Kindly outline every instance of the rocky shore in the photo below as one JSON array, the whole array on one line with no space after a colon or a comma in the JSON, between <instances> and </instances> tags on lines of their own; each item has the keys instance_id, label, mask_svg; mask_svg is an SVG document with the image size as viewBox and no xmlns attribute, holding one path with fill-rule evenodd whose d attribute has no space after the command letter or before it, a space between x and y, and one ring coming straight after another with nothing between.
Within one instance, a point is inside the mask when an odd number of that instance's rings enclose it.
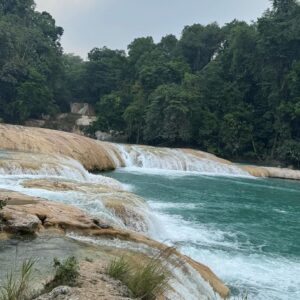
<instances>
[{"instance_id":1,"label":"rocky shore","mask_svg":"<svg viewBox=\"0 0 300 300\"><path fill-rule=\"evenodd\" d=\"M119 239L123 241L131 242L161 251L167 250L167 246L153 240L139 233L114 227L107 224L100 219L96 219L82 211L72 206L59 203L40 198L30 196L12 191L4 190L0 190L0 199L7 201L7 205L0 212L0 219L2 230L6 235L2 235L2 238L12 238L17 235L31 235L35 236L43 234L61 234L76 233L83 236L93 238ZM178 259L190 266L195 270L210 284L214 291L224 298L228 296L229 290L213 272L207 267L187 257L182 255L174 249L173 255ZM85 298L89 300L95 298Z\"/></svg>"},{"instance_id":2,"label":"rocky shore","mask_svg":"<svg viewBox=\"0 0 300 300\"><path fill-rule=\"evenodd\" d=\"M60 155L71 158L81 163L87 171L102 171L113 170L117 167L122 166L125 164L120 155L110 143L103 142L94 140L86 137L71 133L39 128L0 124L0 150L20 151L48 155ZM241 170L255 177L265 177L287 179L300 180L300 171L296 170L280 168L236 165L228 161L208 153L191 149L178 149L183 153L190 154L199 159L218 163L223 165L232 166ZM146 151L158 151L158 148L143 146Z\"/></svg>"},{"instance_id":3,"label":"rocky shore","mask_svg":"<svg viewBox=\"0 0 300 300\"><path fill-rule=\"evenodd\" d=\"M149 208L146 202L126 189L121 183L101 175L95 175L88 172L113 170L117 167L125 166L126 162L113 144L98 141L74 134L44 129L0 124L0 173L1 177L0 188L0 201L6 204L0 211L0 240L13 240L17 238L29 237L35 239L45 235L52 236L71 237L95 246L101 253L105 253L103 258L96 257L95 262L81 260L81 287L60 287L53 291L38 298L38 300L51 299L128 299L126 288L105 275L103 269L111 259L125 255L147 260L156 252L165 251L170 247L150 238L148 234L153 225ZM208 267L185 256L175 249L172 249L172 255L167 259L171 270L175 270L169 292L162 299L187 299L180 292L187 283L196 299L214 299L227 298L230 290ZM204 163L211 167L218 168L258 177L268 177L300 180L300 171L265 167L239 166L208 153L189 149L170 150L176 162L177 157L183 157L184 168L197 163ZM157 157L161 155L163 162L169 150L144 146L140 146L138 150Z\"/></svg>"}]
</instances>

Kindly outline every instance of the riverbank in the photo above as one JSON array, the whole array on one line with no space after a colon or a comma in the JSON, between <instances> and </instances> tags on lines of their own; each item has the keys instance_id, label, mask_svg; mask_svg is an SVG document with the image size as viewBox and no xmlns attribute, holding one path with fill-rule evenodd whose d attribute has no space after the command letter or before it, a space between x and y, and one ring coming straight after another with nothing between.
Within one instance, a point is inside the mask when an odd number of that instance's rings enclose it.
<instances>
[{"instance_id":1,"label":"riverbank","mask_svg":"<svg viewBox=\"0 0 300 300\"><path fill-rule=\"evenodd\" d=\"M189 149L181 149L159 148L147 146L114 144L95 140L75 134L46 129L0 124L0 149L4 150L21 151L47 155L62 155L80 162L87 171L102 171L113 170L119 167L130 167L198 172L205 174L243 176L249 175L257 177L267 177L300 180L300 171L288 169L280 168L257 166L237 165L229 161L205 152Z\"/></svg>"},{"instance_id":2,"label":"riverbank","mask_svg":"<svg viewBox=\"0 0 300 300\"><path fill-rule=\"evenodd\" d=\"M102 249L103 245L109 244L112 249L127 249L137 254L142 253L150 258L156 252L163 251L168 247L146 236L151 224L149 207L142 199L127 191L125 186L112 179L99 175L90 174L72 161L67 161L62 157L60 166L60 158L56 156L17 152L1 152L0 159L2 167L0 178L0 199L6 201L6 205L0 212L2 239L13 239L17 237L29 237L34 240L44 235L57 235L70 237L77 240L98 245ZM228 296L229 290L215 274L207 267L185 256L174 250L170 263L170 271L175 273L169 292L174 299L187 299L186 291L182 291L182 285L191 284L189 299L197 299L197 295L212 299L215 292L224 297ZM35 257L39 257L37 252Z\"/></svg>"},{"instance_id":3,"label":"riverbank","mask_svg":"<svg viewBox=\"0 0 300 300\"><path fill-rule=\"evenodd\" d=\"M167 246L153 239L154 232L159 232L156 222L156 217L143 199L130 192L132 187L105 176L92 174L91 171L105 171L123 168L136 172L157 173L179 172L187 174L248 178L252 176L263 177L280 177L300 179L299 171L245 166L239 166L211 154L190 149L180 149L158 148L146 146L113 144L94 140L74 134L45 129L0 124L0 197L8 203L0 213L2 238L13 238L17 235L29 235L37 237L43 234L56 234L65 235L89 243L94 243L101 247L108 242L112 248L129 248L137 253L143 252L150 257L154 252L166 250ZM169 291L174 299L203 299L215 299L215 293L225 299L229 294L229 289L208 267L182 254L174 249L173 258L168 262L174 279ZM189 285L189 290L183 287Z\"/></svg>"}]
</instances>

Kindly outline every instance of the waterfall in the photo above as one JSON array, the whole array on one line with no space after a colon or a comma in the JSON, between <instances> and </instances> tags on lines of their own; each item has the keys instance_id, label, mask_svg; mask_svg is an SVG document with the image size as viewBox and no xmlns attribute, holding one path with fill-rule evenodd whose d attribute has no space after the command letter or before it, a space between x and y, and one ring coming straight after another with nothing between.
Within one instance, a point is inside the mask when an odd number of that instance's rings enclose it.
<instances>
[{"instance_id":1,"label":"waterfall","mask_svg":"<svg viewBox=\"0 0 300 300\"><path fill-rule=\"evenodd\" d=\"M29 196L40 197L40 201L44 200L59 202L74 206L88 213L105 225L138 232L151 236L157 227L157 216L150 209L148 205L144 200L128 191L128 187L111 178L88 172L98 170L111 170L124 167L139 170L146 172L156 170L163 172L169 171L192 172L211 175L240 176L247 176L248 174L230 163L207 153L186 149L178 149L158 148L147 146L127 145L107 143L94 140L68 133L41 129L21 127L0 124L1 137L0 142L0 190L7 192L18 192ZM215 299L212 289L194 269L189 265L173 274L176 279L172 288L179 299L199 299L198 294L203 294L203 299ZM136 243L134 249L139 250L142 244ZM172 294L171 299L177 299ZM114 239L113 246L117 243Z\"/></svg>"},{"instance_id":2,"label":"waterfall","mask_svg":"<svg viewBox=\"0 0 300 300\"><path fill-rule=\"evenodd\" d=\"M0 175L9 175L19 177L26 176L53 177L58 177L76 181L95 183L106 185L118 189L122 189L125 187L117 181L108 177L93 174L87 171L80 162L74 159L60 155L51 155L31 153L27 152L5 151L0 151Z\"/></svg>"},{"instance_id":3,"label":"waterfall","mask_svg":"<svg viewBox=\"0 0 300 300\"><path fill-rule=\"evenodd\" d=\"M139 232L147 232L151 225L151 221L148 216L148 207L144 200L133 194L128 191L128 186L121 183L114 179L97 174L91 174L83 167L81 163L73 159L63 156L39 154L24 152L0 151L0 190L6 190L18 192L31 196L40 197L47 200L60 202L75 206L100 219L105 223L114 226L128 229Z\"/></svg>"},{"instance_id":4,"label":"waterfall","mask_svg":"<svg viewBox=\"0 0 300 300\"><path fill-rule=\"evenodd\" d=\"M112 170L118 167L124 167L134 169L145 172L163 172L168 171L187 172L191 172L209 175L232 176L250 176L248 172L237 166L212 154L190 149L175 149L136 145L128 145L116 144L98 141L74 134L57 131L38 128L30 128L19 126L0 124L1 137L0 142L0 149L5 149L13 151L19 151L47 155L57 155L68 158L80 163L86 170L93 171L97 170L99 171Z\"/></svg>"},{"instance_id":5,"label":"waterfall","mask_svg":"<svg viewBox=\"0 0 300 300\"><path fill-rule=\"evenodd\" d=\"M250 176L249 173L225 160L219 158L211 154L199 151L188 149L181 149L163 148L147 146L135 145L109 144L108 146L110 155L117 167L125 167L134 170L150 171L157 170L189 172L198 173L205 175L234 176L238 176L242 177L246 176Z\"/></svg>"}]
</instances>

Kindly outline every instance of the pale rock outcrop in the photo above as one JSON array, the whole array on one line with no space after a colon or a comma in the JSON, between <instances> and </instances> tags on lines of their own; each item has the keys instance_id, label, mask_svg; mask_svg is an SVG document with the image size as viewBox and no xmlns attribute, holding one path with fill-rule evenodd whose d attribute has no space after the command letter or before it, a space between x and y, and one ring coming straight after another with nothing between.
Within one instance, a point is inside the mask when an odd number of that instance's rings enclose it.
<instances>
[{"instance_id":1,"label":"pale rock outcrop","mask_svg":"<svg viewBox=\"0 0 300 300\"><path fill-rule=\"evenodd\" d=\"M93 106L91 104L87 103L71 103L70 105L70 109L71 113L88 116L95 116L95 110Z\"/></svg>"},{"instance_id":2,"label":"pale rock outcrop","mask_svg":"<svg viewBox=\"0 0 300 300\"><path fill-rule=\"evenodd\" d=\"M88 170L111 170L115 168L115 164L107 151L104 143L82 136L76 134L41 128L34 128L12 125L0 124L0 149L5 150L22 151L42 154L63 155L74 159L78 161Z\"/></svg>"},{"instance_id":3,"label":"pale rock outcrop","mask_svg":"<svg viewBox=\"0 0 300 300\"><path fill-rule=\"evenodd\" d=\"M102 184L75 182L63 180L47 179L35 179L31 180L26 180L21 184L27 188L33 188L44 189L54 191L75 191L83 193L87 200L91 198L95 201L99 200L103 205L121 220L127 228L139 232L147 232L149 228L148 223L145 217L149 209L147 203L142 198L137 196L132 193L109 186L103 185Z\"/></svg>"},{"instance_id":4,"label":"pale rock outcrop","mask_svg":"<svg viewBox=\"0 0 300 300\"><path fill-rule=\"evenodd\" d=\"M65 156L73 159L79 162L89 171L113 170L117 167L123 167L125 164L118 149L113 144L94 140L83 136L71 133L40 128L33 128L4 124L0 124L0 150L5 150L29 152L40 154ZM300 171L296 170L266 167L246 166L235 165L229 161L208 153L191 149L176 149L183 153L190 154L199 159L218 163L222 165L226 165L230 168L236 168L256 177L267 177L289 179L300 180ZM145 149L146 152L155 153L163 160L167 153L166 148L158 148L146 146L139 146L140 149Z\"/></svg>"},{"instance_id":5,"label":"pale rock outcrop","mask_svg":"<svg viewBox=\"0 0 300 300\"><path fill-rule=\"evenodd\" d=\"M23 194L6 190L0 190L0 199L4 199L8 201L8 205L3 208L0 212L0 222L3 231L8 233L24 233L24 229L28 228L27 233L33 233L38 234L55 229L62 233L73 232L81 233L87 236L102 238L118 239L145 245L152 248L164 251L169 248L167 246L135 232L112 227L102 223L101 220L96 220L84 212L72 206L45 200L40 198L27 196ZM181 254L175 248L172 253L180 259L187 263L201 275L221 297L226 298L229 294L229 290L215 274L207 267ZM36 220L35 227L31 224L27 223L28 227L22 221L27 218Z\"/></svg>"},{"instance_id":6,"label":"pale rock outcrop","mask_svg":"<svg viewBox=\"0 0 300 300\"><path fill-rule=\"evenodd\" d=\"M3 230L9 233L29 233L33 234L45 229L52 227L63 231L68 229L71 230L86 230L99 229L103 226L107 229L107 225L102 225L101 226L101 221L94 219L82 211L72 206L50 201L40 198L32 197L16 192L5 190L0 190L0 199L4 199L7 201L7 205L0 212L0 220L2 223Z\"/></svg>"},{"instance_id":7,"label":"pale rock outcrop","mask_svg":"<svg viewBox=\"0 0 300 300\"><path fill-rule=\"evenodd\" d=\"M92 123L96 121L98 119L95 117L83 116L77 120L76 123L77 126L81 126L86 127L92 125Z\"/></svg>"},{"instance_id":8,"label":"pale rock outcrop","mask_svg":"<svg viewBox=\"0 0 300 300\"><path fill-rule=\"evenodd\" d=\"M300 180L300 172L299 170L295 170L284 168L269 167L251 166L241 166L242 170L243 169L253 176L257 177L261 177L278 178L283 179Z\"/></svg>"}]
</instances>

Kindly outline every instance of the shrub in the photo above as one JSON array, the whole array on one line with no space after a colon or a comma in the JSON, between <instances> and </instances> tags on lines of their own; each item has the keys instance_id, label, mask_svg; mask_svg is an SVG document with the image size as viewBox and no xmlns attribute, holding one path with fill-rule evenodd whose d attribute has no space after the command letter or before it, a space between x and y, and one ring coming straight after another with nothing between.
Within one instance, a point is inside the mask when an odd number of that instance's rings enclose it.
<instances>
[{"instance_id":1,"label":"shrub","mask_svg":"<svg viewBox=\"0 0 300 300\"><path fill-rule=\"evenodd\" d=\"M165 251L161 252L157 255L152 257L149 262L144 264L140 265L138 269L131 266L130 262L122 257L120 259L114 260L111 262L107 269L107 274L112 277L123 282L127 286L131 293L134 298L145 300L154 300L157 296L161 295L166 291L168 283L170 279L170 272L167 271L166 264L167 259L172 253L169 248Z\"/></svg>"},{"instance_id":2,"label":"shrub","mask_svg":"<svg viewBox=\"0 0 300 300\"><path fill-rule=\"evenodd\" d=\"M0 210L2 210L7 204L7 200L0 200Z\"/></svg>"},{"instance_id":3,"label":"shrub","mask_svg":"<svg viewBox=\"0 0 300 300\"><path fill-rule=\"evenodd\" d=\"M118 259L115 259L111 262L106 271L109 276L115 279L122 281L124 280L126 275L129 273L130 269L130 267L128 261L126 261L124 257L122 257Z\"/></svg>"},{"instance_id":4,"label":"shrub","mask_svg":"<svg viewBox=\"0 0 300 300\"><path fill-rule=\"evenodd\" d=\"M77 279L79 275L79 264L77 260L74 256L70 256L72 257L69 257L65 260L61 262L56 258L54 260L55 275L52 281L47 284L46 286L46 290L50 290L60 285L75 286L76 284Z\"/></svg>"},{"instance_id":5,"label":"shrub","mask_svg":"<svg viewBox=\"0 0 300 300\"><path fill-rule=\"evenodd\" d=\"M1 288L0 300L23 300L28 298L29 294L29 284L31 277L33 269L34 263L36 263L32 260L28 260L24 261L21 267L20 277L21 278L17 279L15 274L12 270L7 276L6 282L4 284Z\"/></svg>"},{"instance_id":6,"label":"shrub","mask_svg":"<svg viewBox=\"0 0 300 300\"><path fill-rule=\"evenodd\" d=\"M127 285L129 289L132 293L134 297L147 300L154 299L165 292L167 288L167 284L170 278L170 274L166 270L164 265L162 265L161 261L154 259L140 269L133 273L129 276L127 281Z\"/></svg>"}]
</instances>

